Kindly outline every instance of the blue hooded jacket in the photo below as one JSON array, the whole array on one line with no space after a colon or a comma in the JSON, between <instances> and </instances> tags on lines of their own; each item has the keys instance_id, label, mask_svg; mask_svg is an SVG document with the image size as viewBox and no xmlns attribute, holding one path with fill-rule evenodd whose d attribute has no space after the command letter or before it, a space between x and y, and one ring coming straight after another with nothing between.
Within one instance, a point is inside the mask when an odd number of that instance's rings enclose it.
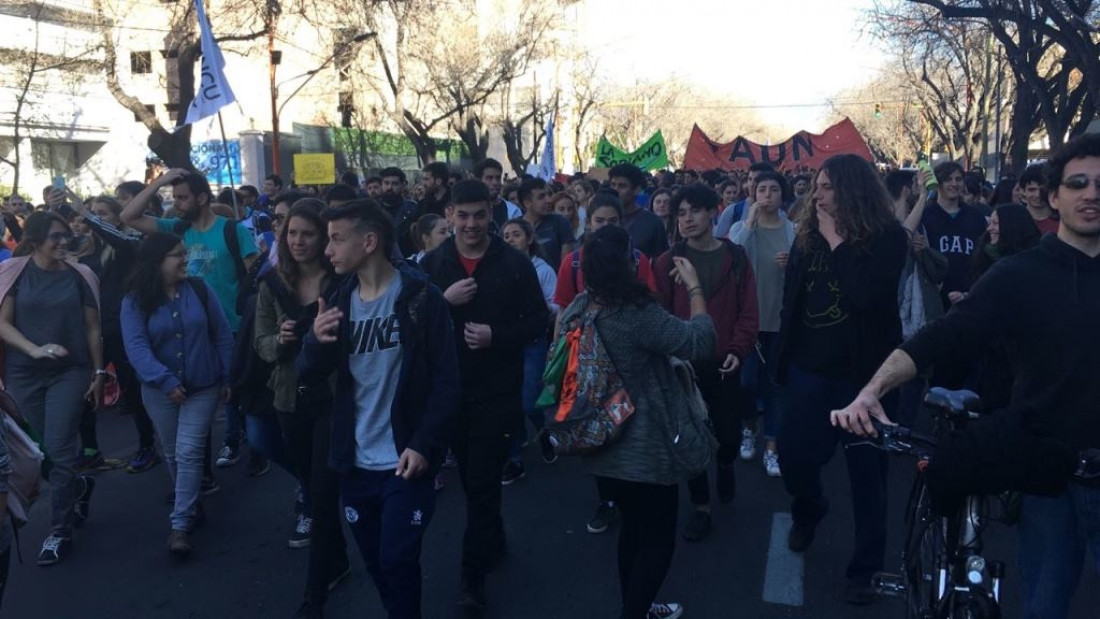
<instances>
[{"instance_id":1,"label":"blue hooded jacket","mask_svg":"<svg viewBox=\"0 0 1100 619\"><path fill-rule=\"evenodd\" d=\"M398 388L391 407L390 415L396 451L399 455L408 447L428 459L430 471L435 471L444 457L452 420L457 410L460 388L457 356L450 313L442 293L419 271L402 263L396 267L403 286L395 306L402 333L402 358ZM355 467L356 441L356 419L355 378L350 372L348 360L350 349L350 320L342 320L337 341L331 344L321 344L309 329L295 364L301 386L323 385L334 370L337 374L332 414L332 436L328 467L339 473L347 473ZM350 301L358 286L357 277L350 275L337 282L325 299L327 307L339 307L346 317L350 315Z\"/></svg>"}]
</instances>

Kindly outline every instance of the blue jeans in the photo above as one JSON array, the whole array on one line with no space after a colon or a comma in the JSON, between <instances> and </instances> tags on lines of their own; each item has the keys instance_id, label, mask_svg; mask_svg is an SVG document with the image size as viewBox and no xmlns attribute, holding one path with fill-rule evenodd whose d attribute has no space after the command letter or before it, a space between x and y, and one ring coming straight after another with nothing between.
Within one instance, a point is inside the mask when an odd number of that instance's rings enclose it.
<instances>
[{"instance_id":1,"label":"blue jeans","mask_svg":"<svg viewBox=\"0 0 1100 619\"><path fill-rule=\"evenodd\" d=\"M1024 584L1025 598L1024 619L1068 619L1070 603L1079 583L1087 549L1091 550L1095 569L1100 573L1100 488L1070 483L1065 493L1056 497L1025 496L1018 528L1019 536L1018 559Z\"/></svg>"},{"instance_id":2,"label":"blue jeans","mask_svg":"<svg viewBox=\"0 0 1100 619\"><path fill-rule=\"evenodd\" d=\"M535 404L543 389L543 383L542 378L547 364L548 344L546 338L542 337L526 346L524 350L524 378L521 395L522 408L525 415L531 422L537 431L541 431L545 424L545 415L543 410L536 408ZM527 435L526 422L517 434L513 443L510 454L510 460L517 463L522 461L522 455L523 443L527 441Z\"/></svg>"},{"instance_id":3,"label":"blue jeans","mask_svg":"<svg viewBox=\"0 0 1100 619\"><path fill-rule=\"evenodd\" d=\"M190 394L182 405L175 404L161 390L143 385L142 392L144 403L160 439L169 473L175 484L175 500L171 518L172 530L190 531L195 513L201 483L206 443L220 399L220 387L216 386Z\"/></svg>"},{"instance_id":4,"label":"blue jeans","mask_svg":"<svg viewBox=\"0 0 1100 619\"><path fill-rule=\"evenodd\" d=\"M293 476L298 477L295 468L290 461L280 425L273 410L265 414L245 414L245 426L249 445L262 455L282 468Z\"/></svg>"},{"instance_id":5,"label":"blue jeans","mask_svg":"<svg viewBox=\"0 0 1100 619\"><path fill-rule=\"evenodd\" d=\"M743 419L752 419L757 417L757 412L762 405L764 422L763 435L765 441L777 440L785 408L785 402L782 388L771 375L772 365L775 361L778 350L776 344L778 333L768 332L758 332L757 345L744 362L741 372L742 404Z\"/></svg>"}]
</instances>

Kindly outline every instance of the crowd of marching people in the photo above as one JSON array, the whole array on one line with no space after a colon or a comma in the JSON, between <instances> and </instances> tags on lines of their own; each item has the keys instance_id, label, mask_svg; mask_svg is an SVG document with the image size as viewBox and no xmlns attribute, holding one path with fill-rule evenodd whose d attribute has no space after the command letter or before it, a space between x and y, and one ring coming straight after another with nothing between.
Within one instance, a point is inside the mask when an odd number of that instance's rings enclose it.
<instances>
[{"instance_id":1,"label":"crowd of marching people","mask_svg":"<svg viewBox=\"0 0 1100 619\"><path fill-rule=\"evenodd\" d=\"M215 194L204 176L172 168L148 183L122 182L111 195L82 197L63 187L47 187L37 208L16 194L5 198L0 272L0 328L4 386L47 455L50 531L36 556L39 566L55 565L80 549L76 530L90 515L103 456L96 440L96 414L111 406L133 417L136 434L129 472L167 471L167 550L180 559L193 554L205 497L219 491L215 470L245 461L250 475L261 476L277 465L297 481L289 546L310 552L298 617L321 618L328 594L350 573L348 541L359 550L390 618L421 617L421 544L434 511L441 467L456 467L466 501L459 607L476 615L490 607L485 581L509 550L502 514L503 488L526 477L525 458L556 459L581 450L595 500L585 528L594 535L616 528L622 619L673 619L685 607L658 599L679 538L700 543L723 523L712 506L737 500L736 460L753 460L791 496L790 550L808 552L835 496L822 489L822 470L842 444L850 483L854 539L844 577L846 602L875 603L872 576L883 569L886 549L887 455L858 441L873 419L914 423L927 386L973 387L1002 426L1057 446L1044 454L1100 447L1100 419L1093 412L1100 336L1093 321L1100 302L1100 136L1087 135L995 187L957 163L882 172L855 155L836 155L814 170L782 171L760 162L743 172L643 171L628 164L614 166L601 181L581 174L548 181L528 176L506 184L501 163L487 158L466 174L431 162L413 186L397 167L361 180L351 172L322 190L289 186L279 177ZM1019 527L1026 618L1065 618L1088 548L1100 569L1100 488L1053 476L1030 484ZM561 433L568 400L591 392L607 403L606 437ZM0 594L10 560L12 519L0 516ZM550 379L569 347L579 395ZM9 453L0 439L0 508L8 498ZM225 441L213 445L214 427L223 418ZM571 440L589 441L590 450L570 449ZM681 484L692 505L680 513Z\"/></svg>"}]
</instances>

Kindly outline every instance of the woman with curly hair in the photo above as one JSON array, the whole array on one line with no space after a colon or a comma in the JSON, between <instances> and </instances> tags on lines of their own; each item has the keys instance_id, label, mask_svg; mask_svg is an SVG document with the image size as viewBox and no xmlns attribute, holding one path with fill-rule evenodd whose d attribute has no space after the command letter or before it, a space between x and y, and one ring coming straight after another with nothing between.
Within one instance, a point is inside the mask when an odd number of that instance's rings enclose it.
<instances>
[{"instance_id":1,"label":"woman with curly hair","mask_svg":"<svg viewBox=\"0 0 1100 619\"><path fill-rule=\"evenodd\" d=\"M785 488L792 497L793 524L788 540L790 549L802 553L813 543L815 528L830 508L821 484L821 470L831 458L838 442L852 443L854 436L830 425L830 410L846 407L902 338L897 291L908 248L907 235L892 213L890 196L871 164L855 155L837 155L825 161L815 180L812 205L802 211L787 269L777 357L778 378L789 398L777 441ZM871 446L849 446L845 449L855 520L855 547L847 569L846 601L857 605L873 602L877 595L871 585L871 576L883 567L886 533L886 455Z\"/></svg>"}]
</instances>

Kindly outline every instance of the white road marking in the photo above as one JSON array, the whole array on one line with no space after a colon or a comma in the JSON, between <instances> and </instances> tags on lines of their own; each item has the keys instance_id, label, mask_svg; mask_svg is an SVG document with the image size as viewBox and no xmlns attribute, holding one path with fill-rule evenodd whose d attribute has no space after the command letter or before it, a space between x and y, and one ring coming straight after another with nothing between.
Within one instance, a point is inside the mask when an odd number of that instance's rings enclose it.
<instances>
[{"instance_id":1,"label":"white road marking","mask_svg":"<svg viewBox=\"0 0 1100 619\"><path fill-rule=\"evenodd\" d=\"M792 519L789 513L780 512L774 513L762 597L765 602L794 606L802 606L804 601L803 592L804 564L802 555L791 551L787 544L788 533L792 525Z\"/></svg>"}]
</instances>

